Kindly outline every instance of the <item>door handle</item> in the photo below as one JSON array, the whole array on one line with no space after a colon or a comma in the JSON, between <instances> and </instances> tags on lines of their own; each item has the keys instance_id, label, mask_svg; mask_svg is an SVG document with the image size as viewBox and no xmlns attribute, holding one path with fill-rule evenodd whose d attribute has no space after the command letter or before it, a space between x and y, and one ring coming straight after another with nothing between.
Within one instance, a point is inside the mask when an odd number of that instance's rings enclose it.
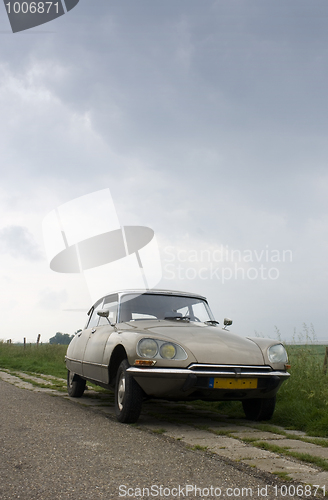
<instances>
[{"instance_id":1,"label":"door handle","mask_svg":"<svg viewBox=\"0 0 328 500\"><path fill-rule=\"evenodd\" d=\"M96 329L97 328L92 329L91 333L93 333L97 330Z\"/></svg>"}]
</instances>

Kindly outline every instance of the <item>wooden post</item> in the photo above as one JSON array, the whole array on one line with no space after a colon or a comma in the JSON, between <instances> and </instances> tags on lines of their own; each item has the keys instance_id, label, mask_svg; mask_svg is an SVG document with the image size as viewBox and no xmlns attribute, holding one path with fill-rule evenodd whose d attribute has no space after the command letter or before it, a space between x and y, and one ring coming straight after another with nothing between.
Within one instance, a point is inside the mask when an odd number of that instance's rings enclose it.
<instances>
[{"instance_id":1,"label":"wooden post","mask_svg":"<svg viewBox=\"0 0 328 500\"><path fill-rule=\"evenodd\" d=\"M325 355L323 369L323 373L326 374L327 374L327 370L328 358L328 348L326 345Z\"/></svg>"},{"instance_id":2,"label":"wooden post","mask_svg":"<svg viewBox=\"0 0 328 500\"><path fill-rule=\"evenodd\" d=\"M39 334L38 333L37 342L37 347L39 344L41 335Z\"/></svg>"},{"instance_id":3,"label":"wooden post","mask_svg":"<svg viewBox=\"0 0 328 500\"><path fill-rule=\"evenodd\" d=\"M26 339L24 336L24 349L26 349Z\"/></svg>"}]
</instances>

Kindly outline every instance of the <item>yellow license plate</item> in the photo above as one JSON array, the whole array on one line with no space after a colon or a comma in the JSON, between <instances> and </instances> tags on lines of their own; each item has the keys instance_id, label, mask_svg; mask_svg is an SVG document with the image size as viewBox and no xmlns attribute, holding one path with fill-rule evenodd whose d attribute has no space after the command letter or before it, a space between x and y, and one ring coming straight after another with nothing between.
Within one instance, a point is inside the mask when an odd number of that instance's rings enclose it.
<instances>
[{"instance_id":1,"label":"yellow license plate","mask_svg":"<svg viewBox=\"0 0 328 500\"><path fill-rule=\"evenodd\" d=\"M257 389L258 379L254 378L238 378L240 379L232 378L214 378L213 384L212 387L216 389Z\"/></svg>"}]
</instances>

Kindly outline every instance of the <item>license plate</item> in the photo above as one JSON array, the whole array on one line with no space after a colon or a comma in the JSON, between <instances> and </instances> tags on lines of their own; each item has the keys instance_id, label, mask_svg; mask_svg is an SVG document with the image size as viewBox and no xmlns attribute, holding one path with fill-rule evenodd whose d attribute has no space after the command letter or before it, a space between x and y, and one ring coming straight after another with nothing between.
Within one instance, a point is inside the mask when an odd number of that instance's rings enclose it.
<instances>
[{"instance_id":1,"label":"license plate","mask_svg":"<svg viewBox=\"0 0 328 500\"><path fill-rule=\"evenodd\" d=\"M210 378L209 387L216 389L257 389L258 379L254 378L237 378L239 379L233 378Z\"/></svg>"}]
</instances>

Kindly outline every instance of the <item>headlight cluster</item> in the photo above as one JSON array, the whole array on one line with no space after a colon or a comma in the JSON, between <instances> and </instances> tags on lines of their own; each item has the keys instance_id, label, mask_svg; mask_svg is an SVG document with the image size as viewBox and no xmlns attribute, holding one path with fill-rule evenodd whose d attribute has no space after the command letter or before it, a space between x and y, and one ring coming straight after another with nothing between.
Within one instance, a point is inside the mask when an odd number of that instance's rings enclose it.
<instances>
[{"instance_id":1,"label":"headlight cluster","mask_svg":"<svg viewBox=\"0 0 328 500\"><path fill-rule=\"evenodd\" d=\"M151 339L152 338L144 338L139 341L137 348L138 355L149 358L177 359L181 360L187 358L187 354L182 347L174 343Z\"/></svg>"},{"instance_id":2,"label":"headlight cluster","mask_svg":"<svg viewBox=\"0 0 328 500\"><path fill-rule=\"evenodd\" d=\"M281 344L277 344L270 347L269 346L268 353L268 357L270 362L273 363L286 363L288 362L288 358L287 353L283 345Z\"/></svg>"}]
</instances>

